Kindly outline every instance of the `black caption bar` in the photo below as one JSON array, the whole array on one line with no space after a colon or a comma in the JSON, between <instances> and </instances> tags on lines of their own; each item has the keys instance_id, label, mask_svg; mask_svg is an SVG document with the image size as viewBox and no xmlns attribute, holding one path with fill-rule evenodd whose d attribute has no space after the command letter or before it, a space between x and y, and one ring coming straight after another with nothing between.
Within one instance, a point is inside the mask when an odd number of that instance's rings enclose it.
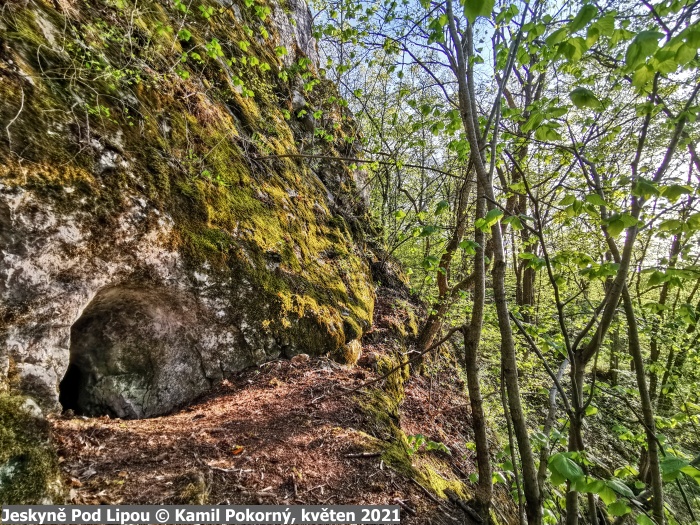
<instances>
[{"instance_id":1,"label":"black caption bar","mask_svg":"<svg viewBox=\"0 0 700 525\"><path fill-rule=\"evenodd\" d=\"M277 524L385 524L400 523L400 506L358 506L354 505L334 506L291 506L268 505L233 506L121 505L79 506L17 505L4 505L1 509L1 524L53 525L146 524L244 524L248 525Z\"/></svg>"}]
</instances>

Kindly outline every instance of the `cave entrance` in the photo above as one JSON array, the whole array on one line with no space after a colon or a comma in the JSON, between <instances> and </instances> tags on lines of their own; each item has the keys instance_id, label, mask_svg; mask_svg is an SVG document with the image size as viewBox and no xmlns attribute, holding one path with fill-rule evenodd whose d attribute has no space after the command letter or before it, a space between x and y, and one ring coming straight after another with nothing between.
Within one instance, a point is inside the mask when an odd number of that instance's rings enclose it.
<instances>
[{"instance_id":1,"label":"cave entrance","mask_svg":"<svg viewBox=\"0 0 700 525\"><path fill-rule=\"evenodd\" d=\"M86 416L108 415L125 419L152 417L166 413L190 401L211 387L202 362L201 351L196 342L200 339L202 324L198 322L196 305L189 297L176 291L148 283L123 283L100 289L70 329L70 354L69 365L59 385L59 401L64 409Z\"/></svg>"},{"instance_id":2,"label":"cave entrance","mask_svg":"<svg viewBox=\"0 0 700 525\"><path fill-rule=\"evenodd\" d=\"M119 321L134 319L136 309L130 298L130 287L111 286L101 289L84 309L79 317L72 325L70 331L70 352L69 365L64 376L59 385L59 401L64 410L73 410L77 415L96 416L105 414L114 415L109 404L103 405L95 397L94 386L99 380L116 372L109 365L119 353L119 346L130 330L130 326L123 326Z\"/></svg>"},{"instance_id":3,"label":"cave entrance","mask_svg":"<svg viewBox=\"0 0 700 525\"><path fill-rule=\"evenodd\" d=\"M59 385L59 401L64 411L71 409L76 413L80 412L78 404L79 395L84 383L83 374L77 365L70 363L66 373Z\"/></svg>"},{"instance_id":4,"label":"cave entrance","mask_svg":"<svg viewBox=\"0 0 700 525\"><path fill-rule=\"evenodd\" d=\"M81 405L81 396L88 385L88 378L86 369L85 349L90 348L94 351L101 351L98 339L100 335L96 331L94 326L95 310L95 303L100 304L100 294L85 308L77 321L70 328L70 354L69 365L66 372L59 385L59 402L64 410L73 410L76 414L87 415L85 407Z\"/></svg>"}]
</instances>

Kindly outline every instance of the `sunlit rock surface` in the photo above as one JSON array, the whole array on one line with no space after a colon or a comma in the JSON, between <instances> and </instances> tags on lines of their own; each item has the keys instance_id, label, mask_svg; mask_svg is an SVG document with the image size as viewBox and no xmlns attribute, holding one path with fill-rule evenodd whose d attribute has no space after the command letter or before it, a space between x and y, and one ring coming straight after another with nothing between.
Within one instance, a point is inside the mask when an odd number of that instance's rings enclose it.
<instances>
[{"instance_id":1,"label":"sunlit rock surface","mask_svg":"<svg viewBox=\"0 0 700 525\"><path fill-rule=\"evenodd\" d=\"M7 2L0 15L0 122L10 124L0 132L0 374L48 408L59 408L59 399L78 412L133 418L159 415L187 403L231 372L273 358L336 353L360 337L371 324L374 296L364 239L368 231L363 176L332 158L354 153L354 124L332 84L320 77L308 8L301 0L284 3L211 1L187 10L180 2L111 0L96 3L38 2ZM295 93L304 95L306 115L293 112ZM314 115L312 130L304 123L308 115Z\"/></svg>"}]
</instances>

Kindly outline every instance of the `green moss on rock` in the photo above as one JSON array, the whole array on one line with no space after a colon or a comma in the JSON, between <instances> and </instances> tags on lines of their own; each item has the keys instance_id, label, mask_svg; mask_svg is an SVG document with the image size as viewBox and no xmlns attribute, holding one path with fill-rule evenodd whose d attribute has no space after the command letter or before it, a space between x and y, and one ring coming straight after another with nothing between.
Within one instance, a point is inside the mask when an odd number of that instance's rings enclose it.
<instances>
[{"instance_id":1,"label":"green moss on rock","mask_svg":"<svg viewBox=\"0 0 700 525\"><path fill-rule=\"evenodd\" d=\"M10 394L6 392L0 392L0 504L34 504L54 501L61 496L57 491L59 474L56 456L49 443L49 430L47 421L32 414L31 405L27 406L27 398Z\"/></svg>"},{"instance_id":2,"label":"green moss on rock","mask_svg":"<svg viewBox=\"0 0 700 525\"><path fill-rule=\"evenodd\" d=\"M240 302L253 331L290 342L288 352L317 354L337 350L358 337L371 325L374 295L369 268L361 250L361 235L353 234L338 210L330 209L329 190L340 201L347 216L355 190L352 172L339 161L321 169L288 155L298 155L300 144L312 141L317 152L327 156L340 155L352 128L331 83L316 78L312 67L286 67L275 51L276 27L241 0L228 6L206 0L201 5L213 9L210 16L202 16L197 8L184 16L172 2L153 0L136 4L127 0L117 2L80 3L61 13L50 4L10 4L3 13L0 31L10 51L0 54L0 121L11 121L10 140L0 137L0 182L7 187L29 190L58 210L81 213L96 239L129 206L128 195L140 195L152 207L172 218L174 225L173 248L182 254L191 273L205 266L217 274L217 281L244 283L256 292L243 301L242 285L223 286L219 294ZM294 89L313 80L320 81L312 92L305 93L311 107L324 110L316 125L325 131L327 140L314 139L286 112ZM22 75L6 73L18 67ZM112 166L103 159L117 158Z\"/></svg>"},{"instance_id":3,"label":"green moss on rock","mask_svg":"<svg viewBox=\"0 0 700 525\"><path fill-rule=\"evenodd\" d=\"M383 388L375 388L370 390L366 398L359 403L368 418L371 431L380 439L379 444L382 452L381 457L390 466L405 476L413 479L440 498L447 498L446 491L451 491L463 499L467 499L467 486L456 477L447 463L438 457L431 454L415 454L410 447L408 437L401 428L399 407L405 396L404 383L409 377L409 368L405 366L388 377ZM377 363L377 372L383 376L400 363L398 356L394 357L384 355L380 357Z\"/></svg>"}]
</instances>

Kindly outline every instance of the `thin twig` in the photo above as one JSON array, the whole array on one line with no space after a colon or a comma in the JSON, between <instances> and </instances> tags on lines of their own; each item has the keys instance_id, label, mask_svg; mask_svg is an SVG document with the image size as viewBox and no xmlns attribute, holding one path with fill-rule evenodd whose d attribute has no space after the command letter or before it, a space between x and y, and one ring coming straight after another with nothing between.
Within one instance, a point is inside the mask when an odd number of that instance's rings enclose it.
<instances>
[{"instance_id":1,"label":"thin twig","mask_svg":"<svg viewBox=\"0 0 700 525\"><path fill-rule=\"evenodd\" d=\"M416 510L406 504L406 503L399 499L394 499L395 503L398 505L409 514L415 517L417 514Z\"/></svg>"},{"instance_id":2,"label":"thin twig","mask_svg":"<svg viewBox=\"0 0 700 525\"><path fill-rule=\"evenodd\" d=\"M353 458L357 459L362 458L371 458L380 457L382 453L380 452L363 452L361 453L355 453L345 454L345 456L343 457L349 458Z\"/></svg>"},{"instance_id":3,"label":"thin twig","mask_svg":"<svg viewBox=\"0 0 700 525\"><path fill-rule=\"evenodd\" d=\"M10 128L18 118L23 110L24 104L24 93L23 88L20 87L21 93L21 102L20 107L17 113L13 119L9 122L5 129L8 137L8 142L11 151L12 146L11 141Z\"/></svg>"}]
</instances>

